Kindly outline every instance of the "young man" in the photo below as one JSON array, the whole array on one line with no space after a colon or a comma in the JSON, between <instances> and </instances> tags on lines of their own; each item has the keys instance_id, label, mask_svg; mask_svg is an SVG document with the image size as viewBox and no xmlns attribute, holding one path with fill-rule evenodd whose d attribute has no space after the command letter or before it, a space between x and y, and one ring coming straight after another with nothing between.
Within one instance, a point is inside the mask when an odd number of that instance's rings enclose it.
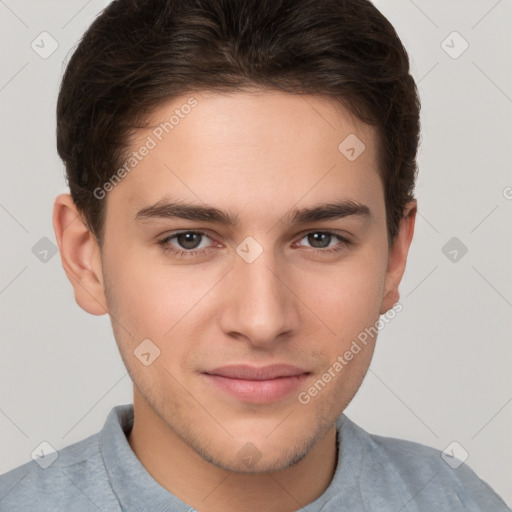
<instances>
[{"instance_id":1,"label":"young man","mask_svg":"<svg viewBox=\"0 0 512 512\"><path fill-rule=\"evenodd\" d=\"M41 510L259 511L506 511L506 504L464 464L454 469L433 449L415 443L367 434L343 414L367 372L374 349L379 318L399 308L399 288L413 234L417 204L413 196L419 129L419 100L405 50L390 23L367 0L117 0L91 25L68 64L58 100L57 151L65 163L71 195L63 194L55 200L54 225L63 264L80 307L94 315L109 314L120 353L134 383L134 403L113 408L101 432L61 450L52 464L29 462L1 476L1 511Z\"/></svg>"}]
</instances>

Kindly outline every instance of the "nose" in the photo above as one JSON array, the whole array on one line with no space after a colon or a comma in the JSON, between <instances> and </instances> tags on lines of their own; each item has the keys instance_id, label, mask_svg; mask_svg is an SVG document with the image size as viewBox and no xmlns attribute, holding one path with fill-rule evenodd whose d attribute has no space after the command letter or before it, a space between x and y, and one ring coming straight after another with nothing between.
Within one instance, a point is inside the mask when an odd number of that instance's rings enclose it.
<instances>
[{"instance_id":1,"label":"nose","mask_svg":"<svg viewBox=\"0 0 512 512\"><path fill-rule=\"evenodd\" d=\"M242 257L236 256L233 269L229 273L223 283L223 306L220 320L223 331L229 336L244 339L251 344L263 348L281 342L284 336L289 336L297 332L300 318L298 307L300 302L287 281L291 280L290 273L286 271L286 261L277 261L272 250L264 250L253 262L248 262Z\"/></svg>"}]
</instances>

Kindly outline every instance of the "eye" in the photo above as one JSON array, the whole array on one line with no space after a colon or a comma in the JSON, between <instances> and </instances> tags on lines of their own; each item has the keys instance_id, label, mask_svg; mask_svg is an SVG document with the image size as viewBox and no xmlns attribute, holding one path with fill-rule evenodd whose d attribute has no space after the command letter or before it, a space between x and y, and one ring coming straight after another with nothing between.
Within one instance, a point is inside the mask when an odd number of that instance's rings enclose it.
<instances>
[{"instance_id":1,"label":"eye","mask_svg":"<svg viewBox=\"0 0 512 512\"><path fill-rule=\"evenodd\" d=\"M349 240L335 233L328 231L314 231L306 234L301 240L307 239L308 243L312 244L312 248L318 252L325 253L331 253L339 251L349 246L350 244ZM338 243L330 247L330 243L334 241Z\"/></svg>"},{"instance_id":2,"label":"eye","mask_svg":"<svg viewBox=\"0 0 512 512\"><path fill-rule=\"evenodd\" d=\"M161 246L164 252L171 252L180 257L185 257L194 256L205 251L205 246L197 250L200 246L200 243L204 237L209 238L207 234L201 231L182 231L166 237L158 242L158 245ZM171 243L174 239L180 246L176 249Z\"/></svg>"},{"instance_id":3,"label":"eye","mask_svg":"<svg viewBox=\"0 0 512 512\"><path fill-rule=\"evenodd\" d=\"M203 243L205 238L211 240L211 238L204 231L182 231L170 235L162 239L157 242L165 253L169 252L178 257L193 257L208 252L210 246ZM350 246L350 241L343 237L333 232L327 231L311 231L303 236L299 241L306 239L312 246L311 250L317 253L324 254L334 253L342 250ZM331 242L337 242L338 243L331 246ZM171 242L176 241L177 246Z\"/></svg>"}]
</instances>

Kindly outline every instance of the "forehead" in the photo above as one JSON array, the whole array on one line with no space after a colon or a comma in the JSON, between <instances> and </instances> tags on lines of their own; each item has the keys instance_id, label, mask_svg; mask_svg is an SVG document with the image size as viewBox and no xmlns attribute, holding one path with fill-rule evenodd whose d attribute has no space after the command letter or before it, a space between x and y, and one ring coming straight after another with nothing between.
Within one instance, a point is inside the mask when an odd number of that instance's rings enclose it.
<instances>
[{"instance_id":1,"label":"forehead","mask_svg":"<svg viewBox=\"0 0 512 512\"><path fill-rule=\"evenodd\" d=\"M380 180L377 170L376 134L373 128L363 123L338 102L326 97L260 90L232 93L194 92L175 98L156 109L147 120L147 126L132 137L130 151L138 154L143 146L151 146L109 194L109 202L120 200L131 211L156 203L166 195L194 201L223 205L228 200L235 210L244 210L249 203L258 203L260 215L265 211L276 211L280 205L326 202L343 198L366 202L379 199L371 196L379 192Z\"/></svg>"}]
</instances>

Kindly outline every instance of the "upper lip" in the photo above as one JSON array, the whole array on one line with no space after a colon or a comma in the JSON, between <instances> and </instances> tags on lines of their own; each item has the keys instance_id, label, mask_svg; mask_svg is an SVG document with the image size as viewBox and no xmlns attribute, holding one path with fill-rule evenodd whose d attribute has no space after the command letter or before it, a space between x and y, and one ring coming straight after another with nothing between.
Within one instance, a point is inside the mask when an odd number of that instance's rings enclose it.
<instances>
[{"instance_id":1,"label":"upper lip","mask_svg":"<svg viewBox=\"0 0 512 512\"><path fill-rule=\"evenodd\" d=\"M267 380L282 377L298 376L309 372L288 364L275 364L261 367L256 367L248 365L229 365L216 368L204 373L211 375L215 375L229 378L247 380Z\"/></svg>"}]
</instances>

